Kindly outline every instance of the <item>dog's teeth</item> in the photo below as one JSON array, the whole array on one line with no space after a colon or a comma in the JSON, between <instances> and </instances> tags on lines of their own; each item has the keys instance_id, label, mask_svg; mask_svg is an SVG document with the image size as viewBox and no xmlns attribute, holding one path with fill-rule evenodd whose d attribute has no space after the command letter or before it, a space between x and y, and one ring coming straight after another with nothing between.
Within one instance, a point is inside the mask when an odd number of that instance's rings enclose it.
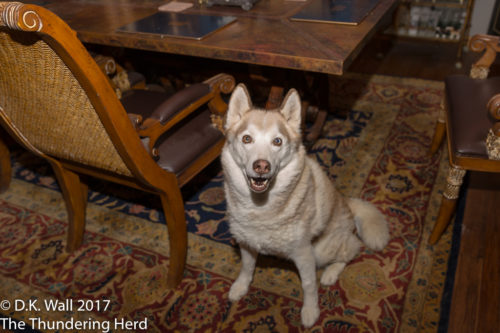
<instances>
[{"instance_id":1,"label":"dog's teeth","mask_svg":"<svg viewBox=\"0 0 500 333\"><path fill-rule=\"evenodd\" d=\"M266 189L269 180L268 179L260 178L250 178L251 187L255 190L258 191L262 191Z\"/></svg>"}]
</instances>

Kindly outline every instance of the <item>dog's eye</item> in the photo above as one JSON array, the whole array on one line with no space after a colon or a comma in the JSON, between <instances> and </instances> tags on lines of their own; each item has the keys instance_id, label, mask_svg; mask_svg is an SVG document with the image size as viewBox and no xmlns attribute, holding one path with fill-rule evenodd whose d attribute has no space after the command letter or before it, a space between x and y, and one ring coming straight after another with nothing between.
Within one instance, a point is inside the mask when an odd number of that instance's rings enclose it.
<instances>
[{"instance_id":1,"label":"dog's eye","mask_svg":"<svg viewBox=\"0 0 500 333\"><path fill-rule=\"evenodd\" d=\"M248 135L244 135L242 138L242 142L245 144L248 144L252 142L252 137Z\"/></svg>"},{"instance_id":2,"label":"dog's eye","mask_svg":"<svg viewBox=\"0 0 500 333\"><path fill-rule=\"evenodd\" d=\"M272 144L273 142L273 145L277 146L281 146L282 144L282 139L278 137L277 137L273 140Z\"/></svg>"}]
</instances>

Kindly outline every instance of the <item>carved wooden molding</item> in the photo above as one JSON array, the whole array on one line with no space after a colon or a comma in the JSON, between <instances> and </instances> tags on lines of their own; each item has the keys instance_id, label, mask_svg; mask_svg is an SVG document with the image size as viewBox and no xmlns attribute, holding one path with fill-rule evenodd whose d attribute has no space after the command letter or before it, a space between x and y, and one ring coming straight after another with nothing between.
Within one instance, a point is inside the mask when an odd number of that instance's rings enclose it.
<instances>
[{"instance_id":1,"label":"carved wooden molding","mask_svg":"<svg viewBox=\"0 0 500 333\"><path fill-rule=\"evenodd\" d=\"M471 78L478 78L483 79L488 76L489 69L496 57L496 53L500 50L500 36L495 36L478 34L472 37L469 44L470 49L475 52L484 52L480 59L472 66L470 74Z\"/></svg>"},{"instance_id":2,"label":"carved wooden molding","mask_svg":"<svg viewBox=\"0 0 500 333\"><path fill-rule=\"evenodd\" d=\"M495 160L500 160L500 93L492 97L489 101L487 107L491 117L497 121L493 127L489 130L488 135L486 139L486 143L487 153L489 158Z\"/></svg>"},{"instance_id":3,"label":"carved wooden molding","mask_svg":"<svg viewBox=\"0 0 500 333\"><path fill-rule=\"evenodd\" d=\"M486 144L487 152L489 159L496 160L500 160L500 137L494 134L493 128L489 130L486 140Z\"/></svg>"},{"instance_id":4,"label":"carved wooden molding","mask_svg":"<svg viewBox=\"0 0 500 333\"><path fill-rule=\"evenodd\" d=\"M235 78L230 75L225 74L221 73L204 81L204 83L208 84L212 90L216 89L225 94L229 94L234 89L235 85Z\"/></svg>"},{"instance_id":5,"label":"carved wooden molding","mask_svg":"<svg viewBox=\"0 0 500 333\"><path fill-rule=\"evenodd\" d=\"M500 93L495 95L491 98L490 99L487 105L488 110L491 116L496 120L500 120Z\"/></svg>"},{"instance_id":6,"label":"carved wooden molding","mask_svg":"<svg viewBox=\"0 0 500 333\"><path fill-rule=\"evenodd\" d=\"M12 29L30 31L41 31L43 27L43 23L39 15L34 11L29 9L29 7L19 2L13 2L9 3L0 3L0 25L4 25Z\"/></svg>"},{"instance_id":7,"label":"carved wooden molding","mask_svg":"<svg viewBox=\"0 0 500 333\"><path fill-rule=\"evenodd\" d=\"M229 75L222 73L204 81L204 83L210 86L211 91L217 92L212 100L208 104L208 106L211 111L211 119L213 126L221 132L224 133L225 113L227 109L227 105L221 97L219 92L226 94L228 94L232 92L235 86L235 78Z\"/></svg>"},{"instance_id":8,"label":"carved wooden molding","mask_svg":"<svg viewBox=\"0 0 500 333\"><path fill-rule=\"evenodd\" d=\"M465 176L466 170L453 166L451 166L448 172L447 181L447 185L445 190L443 196L448 199L453 200L457 199L459 195L460 188L462 184L464 176Z\"/></svg>"},{"instance_id":9,"label":"carved wooden molding","mask_svg":"<svg viewBox=\"0 0 500 333\"><path fill-rule=\"evenodd\" d=\"M482 67L474 65L472 65L470 73L470 77L476 79L485 79L488 77L489 73L489 68L487 67Z\"/></svg>"}]
</instances>

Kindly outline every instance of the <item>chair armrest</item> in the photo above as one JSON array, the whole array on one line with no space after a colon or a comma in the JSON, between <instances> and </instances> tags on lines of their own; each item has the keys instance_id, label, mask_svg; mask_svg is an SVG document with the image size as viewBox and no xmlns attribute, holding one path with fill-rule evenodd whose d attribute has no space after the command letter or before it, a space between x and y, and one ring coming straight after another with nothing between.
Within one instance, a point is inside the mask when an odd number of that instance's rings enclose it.
<instances>
[{"instance_id":1,"label":"chair armrest","mask_svg":"<svg viewBox=\"0 0 500 333\"><path fill-rule=\"evenodd\" d=\"M225 113L227 109L227 105L221 97L221 93L229 94L233 89L235 84L235 80L232 76L225 74L219 74L201 83L193 85L178 92L157 107L151 116L145 119L139 127L138 134L143 138L147 138L149 150L153 156L157 157L158 153L155 147L157 141L163 134L196 110L202 105L207 104L211 112L218 117L222 117Z\"/></svg>"},{"instance_id":2,"label":"chair armrest","mask_svg":"<svg viewBox=\"0 0 500 333\"><path fill-rule=\"evenodd\" d=\"M484 52L478 61L473 64L471 70L470 75L472 78L476 78L483 79L487 77L489 73L489 68L496 58L496 54L500 51L500 36L496 36L479 34L472 37L469 44L470 49L475 52Z\"/></svg>"},{"instance_id":3,"label":"chair armrest","mask_svg":"<svg viewBox=\"0 0 500 333\"><path fill-rule=\"evenodd\" d=\"M206 84L202 83L198 83L190 86L179 91L165 101L157 107L149 118L151 119L158 120L163 126L174 116L181 110L185 109L187 107L191 104L201 99L210 93L210 87Z\"/></svg>"}]
</instances>

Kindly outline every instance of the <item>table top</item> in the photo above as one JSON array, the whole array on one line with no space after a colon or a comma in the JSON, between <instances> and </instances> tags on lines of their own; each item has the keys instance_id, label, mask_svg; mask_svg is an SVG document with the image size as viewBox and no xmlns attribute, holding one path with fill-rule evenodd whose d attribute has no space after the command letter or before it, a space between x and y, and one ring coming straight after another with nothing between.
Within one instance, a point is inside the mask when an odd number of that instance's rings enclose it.
<instances>
[{"instance_id":1,"label":"table top","mask_svg":"<svg viewBox=\"0 0 500 333\"><path fill-rule=\"evenodd\" d=\"M301 10L309 1L285 0L259 0L249 12L234 6L216 6L208 7L201 5L195 0L183 0L183 2L191 2L195 5L182 13L206 15L228 15L238 17L235 22L200 40L171 37L155 34L137 34L117 31L118 28L158 12L158 6L170 2L166 0L44 0L42 1L25 1L40 4L60 16L77 32L80 39L85 43L90 43L209 58L230 61L294 69L338 75L342 75L370 38L383 24L387 24L399 0L381 0L359 25L350 25L329 23L292 21L289 18Z\"/></svg>"}]
</instances>

